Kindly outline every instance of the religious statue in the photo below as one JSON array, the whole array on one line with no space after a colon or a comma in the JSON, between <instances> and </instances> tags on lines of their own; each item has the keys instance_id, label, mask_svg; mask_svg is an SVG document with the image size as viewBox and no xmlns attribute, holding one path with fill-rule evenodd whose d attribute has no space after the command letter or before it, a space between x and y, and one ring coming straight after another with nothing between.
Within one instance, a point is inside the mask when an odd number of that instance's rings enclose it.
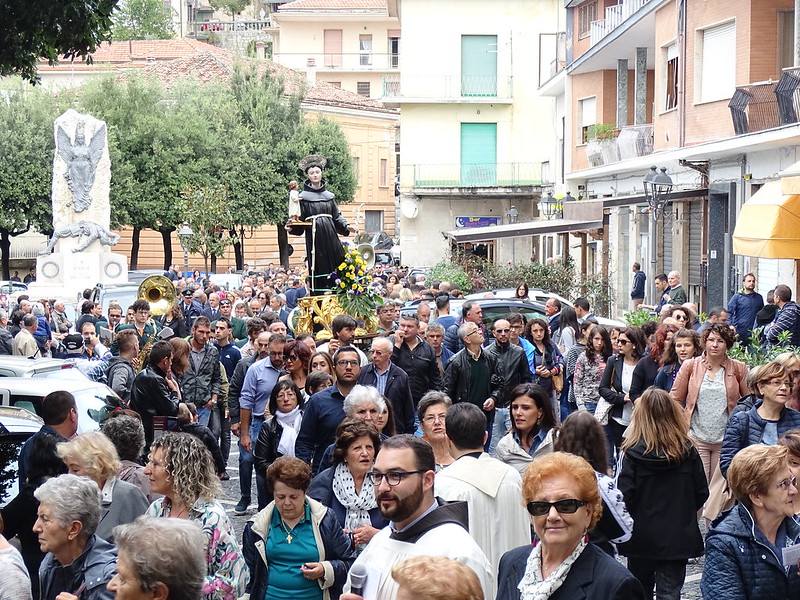
<instances>
[{"instance_id":1,"label":"religious statue","mask_svg":"<svg viewBox=\"0 0 800 600\"><path fill-rule=\"evenodd\" d=\"M299 166L306 173L307 179L299 196L300 206L300 222L287 224L288 231L293 235L305 233L307 258L311 275L311 294L320 294L333 289L332 274L344 259L344 251L338 235L348 236L350 232L357 233L356 227L350 226L341 214L335 201L335 195L326 189L323 172L327 162L324 157L311 155L301 160Z\"/></svg>"},{"instance_id":2,"label":"religious statue","mask_svg":"<svg viewBox=\"0 0 800 600\"><path fill-rule=\"evenodd\" d=\"M43 255L48 254L55 246L59 239L67 237L84 237L83 241L71 251L75 252L80 252L84 250L96 240L99 240L102 245L111 246L116 245L120 239L119 235L104 228L100 224L84 221L68 224L56 229L47 247L38 254Z\"/></svg>"},{"instance_id":3,"label":"religious statue","mask_svg":"<svg viewBox=\"0 0 800 600\"><path fill-rule=\"evenodd\" d=\"M82 212L90 206L92 200L90 194L94 182L96 168L102 154L105 143L106 134L105 123L95 134L87 146L85 142L84 121L79 121L76 128L74 145L70 139L69 135L60 125L57 130L57 147L60 155L67 165L67 170L64 176L72 194L74 212Z\"/></svg>"}]
</instances>

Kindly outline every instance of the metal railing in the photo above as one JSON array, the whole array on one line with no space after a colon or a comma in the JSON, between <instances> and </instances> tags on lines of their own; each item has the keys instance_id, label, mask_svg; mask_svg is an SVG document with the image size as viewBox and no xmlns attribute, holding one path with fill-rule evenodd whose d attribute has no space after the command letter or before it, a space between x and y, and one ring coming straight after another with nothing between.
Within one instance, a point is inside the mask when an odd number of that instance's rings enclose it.
<instances>
[{"instance_id":1,"label":"metal railing","mask_svg":"<svg viewBox=\"0 0 800 600\"><path fill-rule=\"evenodd\" d=\"M621 161L623 160L652 154L654 150L654 136L652 124L642 124L622 127L617 138L617 144Z\"/></svg>"},{"instance_id":2,"label":"metal railing","mask_svg":"<svg viewBox=\"0 0 800 600\"><path fill-rule=\"evenodd\" d=\"M414 185L418 187L469 187L542 185L542 163L513 162L509 163L444 164L414 164Z\"/></svg>"},{"instance_id":3,"label":"metal railing","mask_svg":"<svg viewBox=\"0 0 800 600\"><path fill-rule=\"evenodd\" d=\"M647 4L651 0L623 0L619 4L605 8L605 19L591 22L590 26L591 44L595 45L627 20L631 16Z\"/></svg>"},{"instance_id":4,"label":"metal railing","mask_svg":"<svg viewBox=\"0 0 800 600\"><path fill-rule=\"evenodd\" d=\"M403 74L401 88L401 75L397 75L387 75L383 77L383 96L387 98L399 97L432 99L441 98L449 99L464 98L513 98L513 77L438 75L423 75Z\"/></svg>"},{"instance_id":5,"label":"metal railing","mask_svg":"<svg viewBox=\"0 0 800 600\"><path fill-rule=\"evenodd\" d=\"M778 107L778 100L775 94L776 82L769 81L737 87L729 103L735 134L740 135L777 127L781 124Z\"/></svg>"},{"instance_id":6,"label":"metal railing","mask_svg":"<svg viewBox=\"0 0 800 600\"><path fill-rule=\"evenodd\" d=\"M309 67L315 67L319 70L333 69L331 70L374 71L399 70L399 53L375 53L367 52L345 53L311 53L307 52L295 53L282 52L274 55L274 60L287 67L295 69L305 69Z\"/></svg>"},{"instance_id":7,"label":"metal railing","mask_svg":"<svg viewBox=\"0 0 800 600\"><path fill-rule=\"evenodd\" d=\"M192 23L193 30L196 36L210 32L259 31L272 27L270 20L248 20L220 21L214 20L206 22L196 22Z\"/></svg>"},{"instance_id":8,"label":"metal railing","mask_svg":"<svg viewBox=\"0 0 800 600\"><path fill-rule=\"evenodd\" d=\"M566 32L558 32L556 33L541 33L539 36L539 87L552 78L566 67Z\"/></svg>"}]
</instances>

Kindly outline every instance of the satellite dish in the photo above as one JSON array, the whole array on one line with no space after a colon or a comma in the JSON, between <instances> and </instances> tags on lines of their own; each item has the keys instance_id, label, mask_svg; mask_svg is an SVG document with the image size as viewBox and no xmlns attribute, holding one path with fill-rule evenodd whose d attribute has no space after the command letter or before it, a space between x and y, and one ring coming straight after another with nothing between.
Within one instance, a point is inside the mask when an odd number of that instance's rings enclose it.
<instances>
[{"instance_id":1,"label":"satellite dish","mask_svg":"<svg viewBox=\"0 0 800 600\"><path fill-rule=\"evenodd\" d=\"M417 217L419 212L419 208L417 203L412 200L403 200L400 205L401 212L405 217L409 219L413 219Z\"/></svg>"}]
</instances>

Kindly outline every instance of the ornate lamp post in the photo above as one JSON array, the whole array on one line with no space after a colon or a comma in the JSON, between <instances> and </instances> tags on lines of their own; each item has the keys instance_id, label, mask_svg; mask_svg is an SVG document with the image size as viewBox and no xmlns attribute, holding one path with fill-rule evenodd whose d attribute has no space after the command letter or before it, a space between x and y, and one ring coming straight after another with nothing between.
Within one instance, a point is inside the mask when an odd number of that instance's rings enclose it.
<instances>
[{"instance_id":1,"label":"ornate lamp post","mask_svg":"<svg viewBox=\"0 0 800 600\"><path fill-rule=\"evenodd\" d=\"M548 220L560 218L562 214L561 206L562 207L561 201L553 197L552 192L548 192L544 198L540 200L539 205L544 216Z\"/></svg>"},{"instance_id":2,"label":"ornate lamp post","mask_svg":"<svg viewBox=\"0 0 800 600\"><path fill-rule=\"evenodd\" d=\"M650 273L648 289L651 300L655 305L656 292L655 287L657 241L657 231L659 221L668 202L673 185L673 181L666 173L667 169L662 166L659 173L656 166L651 166L650 170L643 182L644 191L652 217L650 239Z\"/></svg>"},{"instance_id":3,"label":"ornate lamp post","mask_svg":"<svg viewBox=\"0 0 800 600\"><path fill-rule=\"evenodd\" d=\"M188 224L189 223L184 222L181 228L177 233L181 245L184 253L184 277L189 269L188 263L189 255L188 250L190 238L194 235L193 231Z\"/></svg>"}]
</instances>

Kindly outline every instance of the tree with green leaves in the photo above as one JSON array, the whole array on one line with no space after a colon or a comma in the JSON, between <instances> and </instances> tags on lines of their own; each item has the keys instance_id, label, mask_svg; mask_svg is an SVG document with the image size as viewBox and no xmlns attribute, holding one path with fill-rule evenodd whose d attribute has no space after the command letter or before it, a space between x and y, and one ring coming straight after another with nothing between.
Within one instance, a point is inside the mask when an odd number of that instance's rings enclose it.
<instances>
[{"instance_id":1,"label":"tree with green leaves","mask_svg":"<svg viewBox=\"0 0 800 600\"><path fill-rule=\"evenodd\" d=\"M0 76L19 75L32 82L38 82L37 63L38 59L47 59L52 66L59 59L68 60L87 56L94 51L99 43L109 38L112 21L112 12L120 0L0 0Z\"/></svg>"},{"instance_id":2,"label":"tree with green leaves","mask_svg":"<svg viewBox=\"0 0 800 600\"><path fill-rule=\"evenodd\" d=\"M182 195L187 222L194 233L186 239L186 246L190 253L199 253L204 259L205 273L216 271L216 258L223 255L227 247L233 244L237 241L235 236L226 235L232 228L234 218L232 210L228 200L228 188L223 185L197 187L190 185L183 190Z\"/></svg>"},{"instance_id":3,"label":"tree with green leaves","mask_svg":"<svg viewBox=\"0 0 800 600\"><path fill-rule=\"evenodd\" d=\"M149 40L172 39L175 34L173 20L173 9L162 0L125 0L113 14L112 36L115 41L134 40Z\"/></svg>"},{"instance_id":4,"label":"tree with green leaves","mask_svg":"<svg viewBox=\"0 0 800 600\"><path fill-rule=\"evenodd\" d=\"M240 13L251 4L253 0L209 0L209 4L216 10L222 11L228 14L233 18Z\"/></svg>"},{"instance_id":5,"label":"tree with green leaves","mask_svg":"<svg viewBox=\"0 0 800 600\"><path fill-rule=\"evenodd\" d=\"M6 90L6 102L0 102L0 155L3 159L0 163L0 223L0 248L3 280L9 278L10 245L11 237L27 232L33 227L43 233L52 233L52 208L51 197L53 156L55 150L53 124L58 112L56 103L50 94L38 88L34 89L20 82L14 89Z\"/></svg>"}]
</instances>

